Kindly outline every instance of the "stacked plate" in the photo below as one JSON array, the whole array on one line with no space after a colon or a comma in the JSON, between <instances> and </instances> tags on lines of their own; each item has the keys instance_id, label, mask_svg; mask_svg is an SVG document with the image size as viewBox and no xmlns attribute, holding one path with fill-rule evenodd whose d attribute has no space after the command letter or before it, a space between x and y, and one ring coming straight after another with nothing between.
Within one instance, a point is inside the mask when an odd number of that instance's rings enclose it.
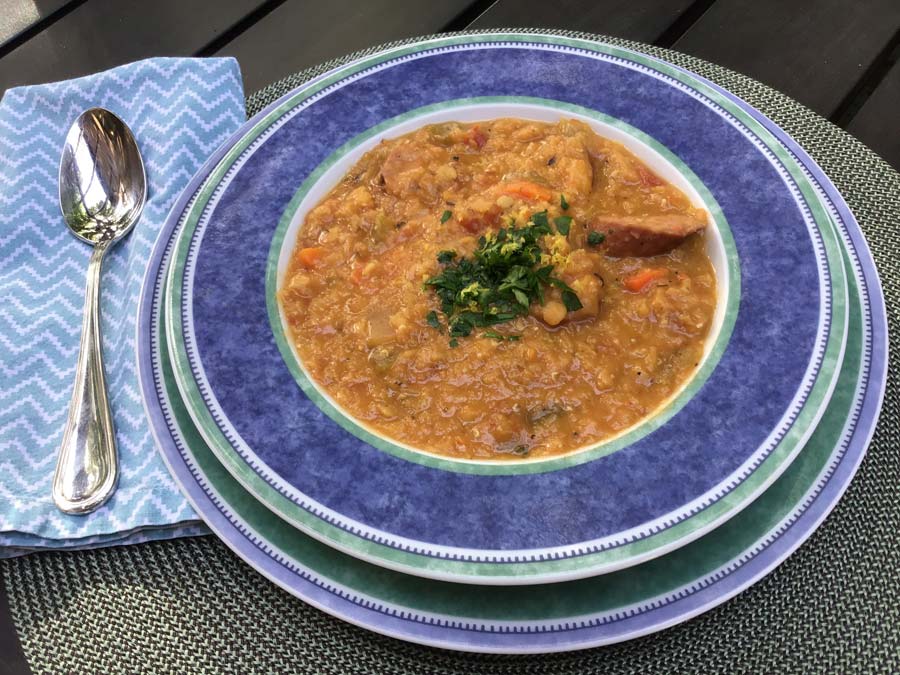
<instances>
[{"instance_id":1,"label":"stacked plate","mask_svg":"<svg viewBox=\"0 0 900 675\"><path fill-rule=\"evenodd\" d=\"M769 572L811 534L844 492L864 453L879 413L886 372L886 318L878 277L861 231L835 187L794 141L758 111L708 81L652 57L599 43L530 34L490 34L429 40L371 55L316 78L278 100L245 124L194 177L159 236L144 285L137 339L143 394L157 442L173 474L208 525L250 565L301 599L352 623L403 639L459 650L513 652L568 650L619 641L665 628L725 601ZM309 379L289 340L275 296L304 216L369 147L429 122L497 118L582 119L602 135L618 140L712 214L710 252L718 276L719 304L705 359L691 382L663 411L612 441L555 459L497 463L448 460L394 443L351 419Z\"/></svg>"}]
</instances>

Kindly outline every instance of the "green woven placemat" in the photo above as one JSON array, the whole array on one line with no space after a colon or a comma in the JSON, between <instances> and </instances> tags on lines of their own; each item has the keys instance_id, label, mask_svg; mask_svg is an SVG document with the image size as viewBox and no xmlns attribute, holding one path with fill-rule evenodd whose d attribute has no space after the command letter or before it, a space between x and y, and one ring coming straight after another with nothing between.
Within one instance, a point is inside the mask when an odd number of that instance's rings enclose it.
<instances>
[{"instance_id":1,"label":"green woven placemat","mask_svg":"<svg viewBox=\"0 0 900 675\"><path fill-rule=\"evenodd\" d=\"M884 409L867 457L841 503L808 542L768 577L726 604L686 623L651 636L618 645L561 655L513 657L458 654L404 643L350 626L302 603L258 575L212 536L74 553L43 553L1 562L12 614L27 659L36 673L126 673L149 672L198 673L494 673L498 674L571 673L900 672L900 408L896 356L892 356ZM855 139L791 99L747 77L679 53L617 39L562 31L541 31L609 42L660 57L703 75L748 101L788 131L826 171L852 207L871 245L884 284L891 332L891 355L898 354L900 286L900 174ZM403 41L377 47L320 65L265 88L248 99L248 115L308 79L335 66Z\"/></svg>"}]
</instances>

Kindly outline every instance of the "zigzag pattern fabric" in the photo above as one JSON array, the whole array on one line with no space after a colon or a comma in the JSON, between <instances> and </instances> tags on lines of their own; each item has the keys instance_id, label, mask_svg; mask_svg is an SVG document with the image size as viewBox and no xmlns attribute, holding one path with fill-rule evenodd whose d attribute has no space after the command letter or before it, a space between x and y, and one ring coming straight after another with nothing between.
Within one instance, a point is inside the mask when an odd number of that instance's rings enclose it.
<instances>
[{"instance_id":1,"label":"zigzag pattern fabric","mask_svg":"<svg viewBox=\"0 0 900 675\"><path fill-rule=\"evenodd\" d=\"M158 59L143 61L72 81L9 89L0 102L0 430L0 558L40 548L79 548L204 532L190 506L172 480L155 447L140 397L135 362L135 325L137 301L147 261L158 232L178 194L211 152L245 120L242 79L235 59ZM87 516L67 516L58 511L51 500L51 482L72 388L80 334L85 278L90 247L69 234L58 209L58 164L63 141L71 124L84 109L102 106L118 114L132 128L144 158L148 179L148 201L136 228L106 256L102 284L102 320L104 353L121 463L119 488L106 506Z\"/></svg>"}]
</instances>

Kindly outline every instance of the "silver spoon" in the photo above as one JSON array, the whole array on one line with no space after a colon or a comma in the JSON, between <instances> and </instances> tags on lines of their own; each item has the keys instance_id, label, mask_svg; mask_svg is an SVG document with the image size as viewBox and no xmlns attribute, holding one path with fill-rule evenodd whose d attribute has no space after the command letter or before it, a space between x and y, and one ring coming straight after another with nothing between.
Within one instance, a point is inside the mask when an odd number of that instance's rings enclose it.
<instances>
[{"instance_id":1,"label":"silver spoon","mask_svg":"<svg viewBox=\"0 0 900 675\"><path fill-rule=\"evenodd\" d=\"M93 108L81 114L68 132L61 157L59 173L59 200L64 219L74 236L94 246L88 269L81 339L74 388L52 486L53 499L62 512L85 515L101 506L115 490L119 473L114 424L108 398L101 346L100 303L101 266L105 253L130 231L140 216L146 199L146 175L141 155L130 129L120 118L105 109Z\"/></svg>"}]
</instances>

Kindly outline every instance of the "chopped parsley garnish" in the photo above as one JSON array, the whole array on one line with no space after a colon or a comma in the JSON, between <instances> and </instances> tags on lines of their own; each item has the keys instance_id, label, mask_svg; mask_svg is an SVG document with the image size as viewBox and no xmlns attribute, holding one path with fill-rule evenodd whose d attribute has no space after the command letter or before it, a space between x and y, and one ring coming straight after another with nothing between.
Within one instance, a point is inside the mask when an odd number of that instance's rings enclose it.
<instances>
[{"instance_id":1,"label":"chopped parsley garnish","mask_svg":"<svg viewBox=\"0 0 900 675\"><path fill-rule=\"evenodd\" d=\"M549 223L548 219L547 210L546 210L532 214L530 221L534 226L542 227L547 229L549 234ZM511 224L514 225L514 222Z\"/></svg>"},{"instance_id":2,"label":"chopped parsley garnish","mask_svg":"<svg viewBox=\"0 0 900 675\"><path fill-rule=\"evenodd\" d=\"M449 210L445 210L442 215L439 221L443 224L444 223L452 217L452 212Z\"/></svg>"},{"instance_id":3,"label":"chopped parsley garnish","mask_svg":"<svg viewBox=\"0 0 900 675\"><path fill-rule=\"evenodd\" d=\"M442 251L437 260L445 266L441 273L427 280L425 284L433 289L441 302L441 310L446 319L452 346L455 338L469 336L475 328L487 328L526 315L532 302L544 303L544 287L553 286L560 290L563 303L569 312L583 307L577 295L566 283L552 275L553 265L541 265L542 250L538 243L543 236L552 234L546 211L534 213L526 227L511 226L482 236L472 257L455 258Z\"/></svg>"},{"instance_id":4,"label":"chopped parsley garnish","mask_svg":"<svg viewBox=\"0 0 900 675\"><path fill-rule=\"evenodd\" d=\"M568 210L569 206L569 204L566 199L564 194L560 194L560 205L563 210Z\"/></svg>"},{"instance_id":5,"label":"chopped parsley garnish","mask_svg":"<svg viewBox=\"0 0 900 675\"><path fill-rule=\"evenodd\" d=\"M587 239L587 243L592 246L597 246L603 243L605 239L605 235L599 232L595 231L591 231L588 235Z\"/></svg>"},{"instance_id":6,"label":"chopped parsley garnish","mask_svg":"<svg viewBox=\"0 0 900 675\"><path fill-rule=\"evenodd\" d=\"M449 342L449 347L454 348L458 347L458 341L456 338L452 338Z\"/></svg>"},{"instance_id":7,"label":"chopped parsley garnish","mask_svg":"<svg viewBox=\"0 0 900 675\"><path fill-rule=\"evenodd\" d=\"M572 217L568 216L560 216L554 219L554 223L558 232L564 236L568 236L570 230L570 226L572 221Z\"/></svg>"},{"instance_id":8,"label":"chopped parsley garnish","mask_svg":"<svg viewBox=\"0 0 900 675\"><path fill-rule=\"evenodd\" d=\"M561 297L564 305L569 312L576 311L582 308L583 306L575 292L571 288L567 287L561 291Z\"/></svg>"},{"instance_id":9,"label":"chopped parsley garnish","mask_svg":"<svg viewBox=\"0 0 900 675\"><path fill-rule=\"evenodd\" d=\"M429 326L439 330L441 327L441 325L436 312L433 310L426 315L426 320Z\"/></svg>"},{"instance_id":10,"label":"chopped parsley garnish","mask_svg":"<svg viewBox=\"0 0 900 675\"><path fill-rule=\"evenodd\" d=\"M450 250L443 250L438 253L437 258L438 262L442 264L447 264L453 260L457 256L456 251Z\"/></svg>"}]
</instances>

